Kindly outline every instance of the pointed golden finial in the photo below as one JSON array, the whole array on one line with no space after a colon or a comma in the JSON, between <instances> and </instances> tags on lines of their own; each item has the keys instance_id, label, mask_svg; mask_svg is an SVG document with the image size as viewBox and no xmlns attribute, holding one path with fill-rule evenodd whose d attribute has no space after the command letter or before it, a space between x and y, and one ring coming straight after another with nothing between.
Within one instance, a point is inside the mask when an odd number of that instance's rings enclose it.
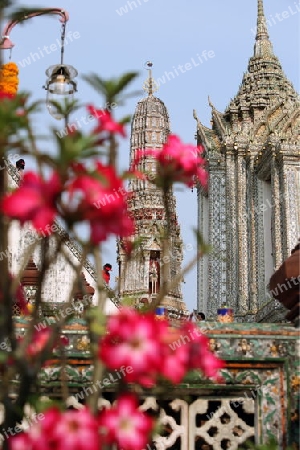
<instances>
[{"instance_id":1,"label":"pointed golden finial","mask_svg":"<svg viewBox=\"0 0 300 450\"><path fill-rule=\"evenodd\" d=\"M155 81L152 76L152 70L153 64L151 61L147 61L145 64L145 68L147 69L149 73L148 78L144 83L143 88L148 94L150 96L155 92L158 90L158 85Z\"/></svg>"}]
</instances>

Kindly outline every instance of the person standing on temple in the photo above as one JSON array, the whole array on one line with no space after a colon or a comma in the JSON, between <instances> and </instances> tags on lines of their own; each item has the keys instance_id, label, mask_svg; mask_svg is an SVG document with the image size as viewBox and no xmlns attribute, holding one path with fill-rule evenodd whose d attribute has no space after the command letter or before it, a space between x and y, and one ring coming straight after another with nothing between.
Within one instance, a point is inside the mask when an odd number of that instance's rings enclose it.
<instances>
[{"instance_id":1,"label":"person standing on temple","mask_svg":"<svg viewBox=\"0 0 300 450\"><path fill-rule=\"evenodd\" d=\"M206 317L204 313L203 312L199 312L199 310L196 314L197 321L205 321L206 319Z\"/></svg>"},{"instance_id":2,"label":"person standing on temple","mask_svg":"<svg viewBox=\"0 0 300 450\"><path fill-rule=\"evenodd\" d=\"M194 322L205 321L206 317L204 313L202 312L196 311L198 310L193 310L189 317L189 321Z\"/></svg>"},{"instance_id":3,"label":"person standing on temple","mask_svg":"<svg viewBox=\"0 0 300 450\"><path fill-rule=\"evenodd\" d=\"M110 271L112 271L112 265L108 263L106 263L103 267L102 274L103 278L107 285L110 281Z\"/></svg>"},{"instance_id":4,"label":"person standing on temple","mask_svg":"<svg viewBox=\"0 0 300 450\"><path fill-rule=\"evenodd\" d=\"M18 159L20 160L16 161L16 168L18 171L18 172L20 179L22 179L24 170L25 168L25 163L24 159Z\"/></svg>"}]
</instances>

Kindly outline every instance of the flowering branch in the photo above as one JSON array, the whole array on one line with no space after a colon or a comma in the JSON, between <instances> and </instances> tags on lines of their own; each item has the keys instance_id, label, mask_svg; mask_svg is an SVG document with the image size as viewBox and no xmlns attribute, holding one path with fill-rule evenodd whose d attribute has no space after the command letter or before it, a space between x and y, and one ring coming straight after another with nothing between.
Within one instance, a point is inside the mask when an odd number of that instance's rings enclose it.
<instances>
[{"instance_id":1,"label":"flowering branch","mask_svg":"<svg viewBox=\"0 0 300 450\"><path fill-rule=\"evenodd\" d=\"M152 310L164 301L165 296L181 281L182 276L201 255L202 247L180 275L170 281L170 265L168 257L171 246L172 219L169 202L173 184L179 182L191 187L195 179L205 186L207 178L200 148L185 144L175 135L171 135L161 150L139 152L137 161L149 155L156 159L157 170L153 181L162 192L164 200L166 227L161 237L163 258L162 285L156 300L146 314L120 304L119 313L106 318L105 311L107 292L102 275L102 244L112 235L133 247L139 247L140 241L131 242L135 232L135 224L128 212L127 193L124 184L125 174L118 174L118 137L126 137L125 125L130 118L115 119L112 105L120 105L125 96L124 91L137 74L132 72L111 80L105 80L96 75L84 78L104 97L105 107L100 109L88 104L86 109L96 120L96 127L87 135L68 124L65 136L52 129L56 150L52 156L41 153L30 116L38 109L38 104L28 105L29 95L17 94L18 80L18 68L13 62L0 68L0 149L5 158L12 148L18 148L23 154L32 156L38 168L37 172L27 170L20 178L20 185L8 192L5 172L0 170L0 250L8 249L8 230L12 220L18 221L21 229L28 222L39 238L24 253L23 266L14 277L10 275L8 258L0 259L0 332L3 339L8 338L11 347L5 354L4 363L0 363L2 375L0 399L5 408L5 429L17 426L24 416L25 404L31 401L31 393L36 390L40 401L39 375L44 364L53 363L53 355L58 359L61 371L61 392L65 403L69 393L67 375L67 355L60 337L68 318L64 316L43 329L38 327L40 308L43 303L42 289L50 268L62 257L74 272L74 281L63 303L66 310L71 306L78 288L84 294L84 287L80 281L84 264L89 255L93 256L96 265L98 305L86 309L85 318L91 345L91 355L93 367L92 386L99 386L85 402L86 406L77 411L65 410L65 405L44 405L43 421L34 425L25 433L20 433L4 443L4 448L11 450L51 450L63 448L99 450L109 449L115 446L124 450L140 450L146 446L155 430L156 419L138 408L141 400L138 394L166 382L179 385L190 370L199 369L205 377L217 380L224 363L209 352L208 341L192 323L183 323L176 328L166 319L158 321ZM25 298L19 293L24 267L38 245L41 253L34 309L27 318L26 333L21 340L16 340L12 310L13 303L17 301L27 310ZM80 226L85 222L88 236L80 239L82 253L78 264L73 263L64 246L64 237L52 230L57 220L63 224L67 236L78 237ZM114 387L115 401L110 408L97 409L102 393L106 370L113 370L122 374ZM195 339L180 347L174 344L181 334L195 335ZM11 397L12 381L18 379L19 383L15 401ZM72 109L64 109L64 117L69 118ZM125 195L113 195L122 191Z\"/></svg>"}]
</instances>

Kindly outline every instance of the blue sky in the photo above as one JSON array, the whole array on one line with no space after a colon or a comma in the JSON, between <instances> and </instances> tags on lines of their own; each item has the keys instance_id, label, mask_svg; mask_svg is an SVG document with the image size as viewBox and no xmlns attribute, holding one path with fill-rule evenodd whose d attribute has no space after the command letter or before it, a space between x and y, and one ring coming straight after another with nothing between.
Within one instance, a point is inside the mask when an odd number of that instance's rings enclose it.
<instances>
[{"instance_id":1,"label":"blue sky","mask_svg":"<svg viewBox=\"0 0 300 450\"><path fill-rule=\"evenodd\" d=\"M132 90L140 90L147 75L144 65L147 60L153 61L153 75L155 79L165 79L156 95L166 104L169 112L172 132L177 134L187 143L195 143L196 123L192 116L195 108L199 118L208 127L210 123L210 109L207 96L219 111L223 111L237 92L250 57L253 53L257 12L257 0L210 0L206 2L195 0L118 0L81 2L72 0L60 0L56 5L47 1L20 3L27 6L54 7L65 8L69 13L70 19L67 25L67 44L65 48L65 63L73 65L78 71L78 97L82 102L93 103L98 107L102 106L102 100L80 77L84 74L97 73L103 77L117 76L127 71L136 71L140 74L132 86ZM18 25L12 31L10 37L15 44L11 59L20 65L20 89L32 91L35 99L46 97L42 88L46 80L45 71L50 65L59 63L60 57L58 42L60 38L60 23L57 16L33 18L22 26ZM286 75L299 93L300 75L300 0L264 0L264 6L269 32L275 55L279 58ZM176 191L179 221L184 243L195 248L193 230L196 226L197 215L196 192L179 186ZM196 307L196 268L186 276L183 288L184 300L190 310ZM35 121L36 133L45 134L50 126L60 127L60 123L50 117L45 107ZM117 118L133 113L137 102L142 96L137 96L115 110ZM120 142L120 169L125 169L129 162L129 137ZM112 239L104 248L104 259L112 264L117 274L115 243ZM83 108L73 116L73 120L80 119L84 114ZM51 152L53 147L50 139L42 146ZM183 73L178 67L188 63L191 68ZM193 251L186 251L184 264L192 257ZM51 44L57 44L54 51L49 50ZM5 62L9 57L8 50L5 55ZM40 59L36 58L35 53L39 53Z\"/></svg>"}]
</instances>

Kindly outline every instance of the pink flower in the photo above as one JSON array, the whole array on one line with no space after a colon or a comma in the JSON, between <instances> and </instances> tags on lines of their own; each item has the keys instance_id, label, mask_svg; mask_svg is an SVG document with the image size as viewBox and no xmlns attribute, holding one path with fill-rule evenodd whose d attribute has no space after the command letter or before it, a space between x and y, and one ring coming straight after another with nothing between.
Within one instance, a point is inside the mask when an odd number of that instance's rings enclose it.
<instances>
[{"instance_id":1,"label":"pink flower","mask_svg":"<svg viewBox=\"0 0 300 450\"><path fill-rule=\"evenodd\" d=\"M221 377L219 372L224 366L224 362L209 351L209 341L207 337L200 332L196 325L190 322L183 325L182 330L183 335L190 337L189 348L189 356L188 369L200 369L206 377L217 380Z\"/></svg>"},{"instance_id":2,"label":"pink flower","mask_svg":"<svg viewBox=\"0 0 300 450\"><path fill-rule=\"evenodd\" d=\"M36 421L29 429L27 433L30 439L32 447L32 450L49 450L53 448L56 450L54 439L52 438L52 434L54 429L56 425L61 419L61 413L58 408L52 407L43 413L41 420ZM47 436L47 439L44 438Z\"/></svg>"},{"instance_id":3,"label":"pink flower","mask_svg":"<svg viewBox=\"0 0 300 450\"><path fill-rule=\"evenodd\" d=\"M96 244L106 240L110 234L124 237L132 235L134 230L134 225L132 220L127 213L127 207L126 200L127 194L124 189L123 182L117 175L115 169L110 166L106 166L99 162L96 162L95 170L90 172L82 165L74 166L74 176L68 186L68 204L65 209L74 216L74 220L87 220L90 224L92 242Z\"/></svg>"},{"instance_id":4,"label":"pink flower","mask_svg":"<svg viewBox=\"0 0 300 450\"><path fill-rule=\"evenodd\" d=\"M134 171L141 159L149 155L155 158L158 162L157 169L157 174L156 185L169 187L176 182L184 183L191 188L197 181L206 188L208 178L208 174L205 169L205 160L200 156L203 152L203 148L188 144L183 144L178 136L174 135L169 135L167 142L163 146L161 150L156 149L137 152L136 158L133 169Z\"/></svg>"},{"instance_id":5,"label":"pink flower","mask_svg":"<svg viewBox=\"0 0 300 450\"><path fill-rule=\"evenodd\" d=\"M98 433L98 424L96 419L95 419L87 408L80 410L73 410L64 412L61 416L59 421L55 425L51 434L51 438L55 444L55 450L101 450Z\"/></svg>"},{"instance_id":6,"label":"pink flower","mask_svg":"<svg viewBox=\"0 0 300 450\"><path fill-rule=\"evenodd\" d=\"M61 335L59 341L59 342L61 346L65 346L69 345L70 340L69 339L67 336L63 335Z\"/></svg>"},{"instance_id":7,"label":"pink flower","mask_svg":"<svg viewBox=\"0 0 300 450\"><path fill-rule=\"evenodd\" d=\"M134 242L129 238L124 238L126 239L122 239L121 245L127 257L130 257L134 249Z\"/></svg>"},{"instance_id":8,"label":"pink flower","mask_svg":"<svg viewBox=\"0 0 300 450\"><path fill-rule=\"evenodd\" d=\"M186 374L188 369L189 355L189 346L181 343L180 338L179 330L175 330L170 327L165 329L165 333L163 339L162 352L161 365L160 370L160 374L162 375L173 383L176 384L180 383ZM170 335L172 336L170 339Z\"/></svg>"},{"instance_id":9,"label":"pink flower","mask_svg":"<svg viewBox=\"0 0 300 450\"><path fill-rule=\"evenodd\" d=\"M152 432L154 423L152 418L138 409L138 402L136 398L133 394L126 393L121 395L111 409L107 409L101 412L99 418L100 432L105 442L109 444L116 443L121 450L140 450L144 449L149 441L151 432Z\"/></svg>"},{"instance_id":10,"label":"pink flower","mask_svg":"<svg viewBox=\"0 0 300 450\"><path fill-rule=\"evenodd\" d=\"M25 315L29 314L28 303L22 284L19 284L16 290L15 295L15 302L18 306L23 314ZM12 282L14 277L10 274L9 276ZM0 302L2 299L2 294L0 294Z\"/></svg>"},{"instance_id":11,"label":"pink flower","mask_svg":"<svg viewBox=\"0 0 300 450\"><path fill-rule=\"evenodd\" d=\"M112 234L117 236L124 237L131 236L134 231L134 225L132 220L127 214L124 207L123 215L116 214L111 216L105 220L99 221L96 217L96 219L90 221L91 233L90 237L92 242L96 244L104 241Z\"/></svg>"},{"instance_id":12,"label":"pink flower","mask_svg":"<svg viewBox=\"0 0 300 450\"><path fill-rule=\"evenodd\" d=\"M21 185L12 193L7 195L3 198L2 205L3 212L8 216L12 218L17 219L23 224L27 221L31 221L36 230L39 232L51 233L50 227L53 223L56 213L56 208L55 201L61 190L61 184L57 173L53 173L50 179L46 181L39 175L33 172L28 172L24 174Z\"/></svg>"},{"instance_id":13,"label":"pink flower","mask_svg":"<svg viewBox=\"0 0 300 450\"><path fill-rule=\"evenodd\" d=\"M109 134L119 134L124 137L126 137L125 129L123 124L114 121L110 112L106 109L98 110L93 105L88 105L87 108L90 114L98 120L98 124L93 131L94 134L98 134L106 130Z\"/></svg>"},{"instance_id":14,"label":"pink flower","mask_svg":"<svg viewBox=\"0 0 300 450\"><path fill-rule=\"evenodd\" d=\"M16 294L16 303L20 309L23 315L29 315L29 313L28 302L24 292L24 290L21 284L20 284L17 289Z\"/></svg>"},{"instance_id":15,"label":"pink flower","mask_svg":"<svg viewBox=\"0 0 300 450\"><path fill-rule=\"evenodd\" d=\"M15 94L5 93L7 92L1 91L0 92L0 101L8 99L9 100L11 100L15 98Z\"/></svg>"},{"instance_id":16,"label":"pink flower","mask_svg":"<svg viewBox=\"0 0 300 450\"><path fill-rule=\"evenodd\" d=\"M220 369L222 369L225 365L225 363L214 355L214 354L207 350L204 350L201 356L201 363L200 368L206 376L216 381L222 381L222 378L220 374Z\"/></svg>"},{"instance_id":17,"label":"pink flower","mask_svg":"<svg viewBox=\"0 0 300 450\"><path fill-rule=\"evenodd\" d=\"M217 379L219 369L223 367L223 362L208 351L208 340L193 323L187 322L179 328L172 328L167 320L158 321L153 313L142 314L130 308L123 308L118 314L110 317L108 322L107 333L99 343L98 357L111 369L120 369L124 366L131 367L131 371L124 372L124 380L129 383L138 383L149 388L156 384L158 379L162 376L175 384L179 384L190 369L200 369L206 377Z\"/></svg>"},{"instance_id":18,"label":"pink flower","mask_svg":"<svg viewBox=\"0 0 300 450\"><path fill-rule=\"evenodd\" d=\"M51 334L51 330L48 326L47 328L39 330L39 331L35 330L32 339L26 350L27 355L33 357L31 356L35 356L43 351L47 345L49 341Z\"/></svg>"},{"instance_id":19,"label":"pink flower","mask_svg":"<svg viewBox=\"0 0 300 450\"><path fill-rule=\"evenodd\" d=\"M161 344L160 337L162 330L163 324L155 319L154 314L141 314L129 308L123 308L119 314L111 316L108 323L108 332L100 342L99 351L99 356L109 369L118 369L122 366L129 366L133 370L124 374L126 382L137 382L145 386L152 386L154 383L161 364Z\"/></svg>"},{"instance_id":20,"label":"pink flower","mask_svg":"<svg viewBox=\"0 0 300 450\"><path fill-rule=\"evenodd\" d=\"M26 433L21 433L9 439L9 446L10 450L33 450L33 446L31 445L31 441L29 435ZM40 450L43 450L42 446Z\"/></svg>"},{"instance_id":21,"label":"pink flower","mask_svg":"<svg viewBox=\"0 0 300 450\"><path fill-rule=\"evenodd\" d=\"M59 410L55 408L52 408L45 412L39 421L36 416L32 424L28 430L24 433L19 434L15 436L9 440L11 450L57 450L52 439L52 433L54 428L61 417L61 414ZM47 439L44 437L47 436Z\"/></svg>"},{"instance_id":22,"label":"pink flower","mask_svg":"<svg viewBox=\"0 0 300 450\"><path fill-rule=\"evenodd\" d=\"M98 428L98 421L93 417L88 409L67 411L62 414L57 408L52 408L43 413L43 419L35 423L29 428L28 432L18 435L10 439L10 450L101 450L101 446L99 441Z\"/></svg>"}]
</instances>

